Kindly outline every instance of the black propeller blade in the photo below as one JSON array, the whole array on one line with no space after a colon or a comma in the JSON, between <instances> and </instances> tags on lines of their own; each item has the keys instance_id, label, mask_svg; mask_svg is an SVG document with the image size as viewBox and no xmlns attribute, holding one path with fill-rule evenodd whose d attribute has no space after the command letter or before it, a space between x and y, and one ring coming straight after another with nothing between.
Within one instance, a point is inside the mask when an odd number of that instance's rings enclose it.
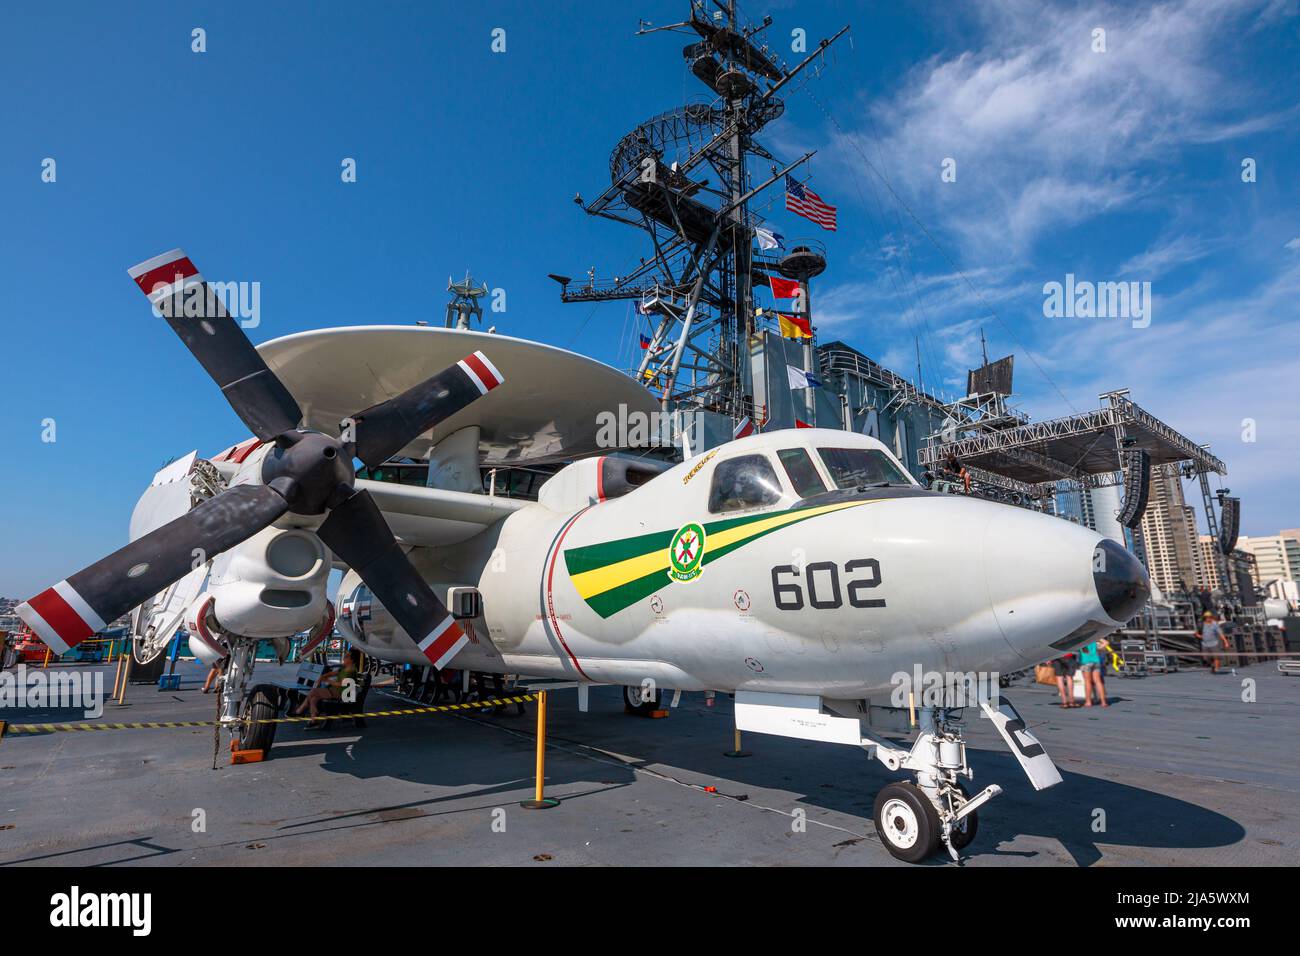
<instances>
[{"instance_id":1,"label":"black propeller blade","mask_svg":"<svg viewBox=\"0 0 1300 956\"><path fill-rule=\"evenodd\" d=\"M414 439L504 382L503 376L481 351L471 355L393 398L352 415L355 426L355 456L369 466L374 467L391 458Z\"/></svg>"},{"instance_id":2,"label":"black propeller blade","mask_svg":"<svg viewBox=\"0 0 1300 956\"><path fill-rule=\"evenodd\" d=\"M289 510L285 499L268 485L238 485L210 498L180 517L142 537L20 605L16 613L56 652L62 654L188 573L195 565L231 548L265 528Z\"/></svg>"},{"instance_id":3,"label":"black propeller blade","mask_svg":"<svg viewBox=\"0 0 1300 956\"><path fill-rule=\"evenodd\" d=\"M442 668L467 641L464 632L401 550L372 496L367 491L356 491L343 503L334 507L317 532L329 548L352 568L436 668Z\"/></svg>"},{"instance_id":4,"label":"black propeller blade","mask_svg":"<svg viewBox=\"0 0 1300 956\"><path fill-rule=\"evenodd\" d=\"M262 442L276 442L259 459L258 481L235 484L181 516L20 605L17 612L50 647L63 653L188 573L196 560L205 561L240 544L290 511L300 515L327 514L318 534L334 552L354 569L435 666L442 667L467 641L463 631L402 552L370 494L354 491L353 443L297 426L303 413L285 386L270 370L182 250L174 250L132 268L128 272L219 386L236 412ZM356 414L355 455L370 466L381 464L423 433L504 382L502 375L482 352L477 352L395 397Z\"/></svg>"},{"instance_id":5,"label":"black propeller blade","mask_svg":"<svg viewBox=\"0 0 1300 956\"><path fill-rule=\"evenodd\" d=\"M227 401L254 434L265 442L298 426L303 414L289 391L269 368L183 250L177 249L128 269L129 274L225 394Z\"/></svg>"}]
</instances>

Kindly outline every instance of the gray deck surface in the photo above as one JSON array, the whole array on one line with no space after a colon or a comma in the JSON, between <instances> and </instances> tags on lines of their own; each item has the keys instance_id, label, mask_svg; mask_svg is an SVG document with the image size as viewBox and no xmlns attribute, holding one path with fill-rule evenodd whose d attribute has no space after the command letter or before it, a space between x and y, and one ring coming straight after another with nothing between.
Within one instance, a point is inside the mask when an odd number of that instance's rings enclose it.
<instances>
[{"instance_id":1,"label":"gray deck surface","mask_svg":"<svg viewBox=\"0 0 1300 956\"><path fill-rule=\"evenodd\" d=\"M712 708L693 693L665 720L625 717L618 688L596 688L587 714L579 714L574 692L552 692L546 791L562 804L541 812L517 807L532 791L534 716L434 716L371 720L365 731L336 725L324 733L283 725L268 762L241 766L211 767L213 742L210 728L6 736L0 743L0 828L0 864L271 865L425 864L546 865L898 865L881 846L871 824L872 800L881 785L898 778L854 748L747 734L748 759L731 759L731 703L721 696ZM1114 703L1109 709L1061 711L1047 687L1014 687L1005 692L1059 764L1064 784L1036 794L985 719L968 720L976 787L999 782L1006 792L981 811L980 832L966 865L1284 865L1300 861L1300 679L1282 677L1269 665L1256 665L1230 676L1195 671L1108 682ZM198 693L200 670L183 663L184 685L179 693L132 685L125 708L108 705L105 721L209 719L215 698ZM81 719L76 713L0 712L13 723ZM370 711L396 704L378 687L367 702ZM1241 702L1243 678L1256 680L1256 703ZM206 812L206 833L191 829L196 807ZM1094 832L1099 810L1104 812L1104 832Z\"/></svg>"}]
</instances>

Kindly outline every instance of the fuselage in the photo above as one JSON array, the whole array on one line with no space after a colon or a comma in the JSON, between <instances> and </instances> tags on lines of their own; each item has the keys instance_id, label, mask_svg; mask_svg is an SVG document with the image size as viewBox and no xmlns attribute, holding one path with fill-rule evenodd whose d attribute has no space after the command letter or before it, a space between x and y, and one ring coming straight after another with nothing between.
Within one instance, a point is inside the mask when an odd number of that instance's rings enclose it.
<instances>
[{"instance_id":1,"label":"fuselage","mask_svg":"<svg viewBox=\"0 0 1300 956\"><path fill-rule=\"evenodd\" d=\"M660 688L767 691L862 699L888 691L899 672L1004 672L1028 666L1116 628L1132 613L1127 603L1103 607L1097 575L1098 556L1121 562L1094 532L1047 515L968 497L928 492L915 484L880 441L841 431L803 429L752 436L686 460L619 498L602 501L598 492L569 509L530 505L462 545L411 554L433 587L478 587L484 610L455 666L624 684L652 681ZM363 647L388 659L425 662L349 574L340 590L344 623ZM1138 568L1111 568L1137 586Z\"/></svg>"}]
</instances>

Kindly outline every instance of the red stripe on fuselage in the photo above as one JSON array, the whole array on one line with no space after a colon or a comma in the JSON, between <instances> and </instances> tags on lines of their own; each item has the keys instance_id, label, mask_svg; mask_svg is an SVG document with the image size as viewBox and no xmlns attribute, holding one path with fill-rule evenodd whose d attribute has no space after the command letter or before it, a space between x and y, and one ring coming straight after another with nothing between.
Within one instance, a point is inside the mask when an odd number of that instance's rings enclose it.
<instances>
[{"instance_id":1,"label":"red stripe on fuselage","mask_svg":"<svg viewBox=\"0 0 1300 956\"><path fill-rule=\"evenodd\" d=\"M591 680L582 667L562 636L555 611L552 587L555 564L563 541L568 532L587 508L572 517L560 534L554 545L548 566L546 584L546 611L556 636L578 671L585 679Z\"/></svg>"}]
</instances>

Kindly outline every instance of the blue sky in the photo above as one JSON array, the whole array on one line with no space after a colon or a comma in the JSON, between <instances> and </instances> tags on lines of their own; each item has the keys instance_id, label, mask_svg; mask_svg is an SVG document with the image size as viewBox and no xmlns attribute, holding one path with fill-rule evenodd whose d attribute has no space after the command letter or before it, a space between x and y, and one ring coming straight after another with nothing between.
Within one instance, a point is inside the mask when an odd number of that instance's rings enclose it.
<instances>
[{"instance_id":1,"label":"blue sky","mask_svg":"<svg viewBox=\"0 0 1300 956\"><path fill-rule=\"evenodd\" d=\"M8 8L0 17L0 260L5 280L5 357L0 594L25 597L124 543L132 504L157 467L194 447L209 455L244 436L238 419L125 276L129 265L182 245L210 278L261 283L261 321L254 342L324 325L440 320L446 277L468 269L508 295L498 328L625 364L631 355L626 306L561 306L547 272L617 274L644 253L631 232L581 214L571 196L595 197L608 182L608 151L635 123L701 94L672 33L634 39L638 16L662 24L683 18L680 1L625 3L42 4ZM822 338L840 337L912 375L919 340L926 385L958 392L984 329L992 356L1016 351L1018 402L1036 419L1096 406L1098 391L1129 385L1134 399L1225 458L1248 534L1300 526L1293 473L1300 430L1300 104L1300 19L1295 1L1049 5L1001 0L971 5L744 3L750 17L770 13L778 49L798 26L815 39L851 22L828 71L789 98L786 114L762 139L786 158L816 148L811 185L840 208L840 231L825 238L832 262L815 295ZM1070 274L1095 281L1151 281L1155 298L1152 325L1140 330L1119 319L1044 319L1042 285ZM771 219L789 237L816 231L776 208ZM343 157L357 159L357 183L339 181ZM208 52L191 52L192 28L206 29ZM45 157L57 160L57 182L40 181ZM506 53L491 52L491 30L506 30ZM1255 159L1257 181L1241 182L1242 159ZM44 418L56 420L57 442L41 442ZM940 180L944 158L956 159L956 182ZM1092 51L1094 29L1106 29L1106 52ZM1256 421L1256 442L1241 441L1245 418Z\"/></svg>"}]
</instances>

